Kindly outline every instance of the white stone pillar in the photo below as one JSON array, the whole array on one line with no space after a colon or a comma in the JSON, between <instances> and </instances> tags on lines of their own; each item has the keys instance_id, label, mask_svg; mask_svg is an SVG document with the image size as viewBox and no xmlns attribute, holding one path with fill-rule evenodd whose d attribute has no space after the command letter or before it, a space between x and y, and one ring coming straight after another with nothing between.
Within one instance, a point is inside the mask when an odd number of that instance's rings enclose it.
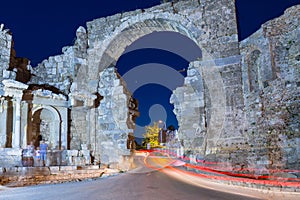
<instances>
[{"instance_id":1,"label":"white stone pillar","mask_svg":"<svg viewBox=\"0 0 300 200\"><path fill-rule=\"evenodd\" d=\"M1 97L0 100L0 132L0 148L4 148L6 147L7 133L7 111L8 107L7 102L4 97Z\"/></svg>"},{"instance_id":2,"label":"white stone pillar","mask_svg":"<svg viewBox=\"0 0 300 200\"><path fill-rule=\"evenodd\" d=\"M21 133L21 147L25 148L32 140L33 138L28 136L28 130L27 132L28 126L28 104L26 102L22 101L21 102Z\"/></svg>"},{"instance_id":3,"label":"white stone pillar","mask_svg":"<svg viewBox=\"0 0 300 200\"><path fill-rule=\"evenodd\" d=\"M54 138L52 140L53 145L52 149L56 149L54 148L60 149L61 147L61 121L59 120L55 120L52 122L52 126L54 131L50 133L53 135L49 138Z\"/></svg>"},{"instance_id":4,"label":"white stone pillar","mask_svg":"<svg viewBox=\"0 0 300 200\"><path fill-rule=\"evenodd\" d=\"M20 148L21 146L21 114L21 98L17 97L16 99L15 97L15 114L14 112L15 118L15 124L12 139L12 147L15 148Z\"/></svg>"}]
</instances>

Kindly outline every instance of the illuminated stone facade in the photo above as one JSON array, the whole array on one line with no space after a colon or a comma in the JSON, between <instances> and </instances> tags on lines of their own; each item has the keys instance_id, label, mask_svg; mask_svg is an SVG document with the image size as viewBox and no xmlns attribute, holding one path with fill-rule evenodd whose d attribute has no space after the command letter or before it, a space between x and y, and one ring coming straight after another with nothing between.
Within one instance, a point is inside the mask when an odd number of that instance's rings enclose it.
<instances>
[{"instance_id":1,"label":"illuminated stone facade","mask_svg":"<svg viewBox=\"0 0 300 200\"><path fill-rule=\"evenodd\" d=\"M179 123L179 138L186 155L208 160L226 162L232 169L242 167L258 167L266 171L273 168L299 168L299 102L299 51L300 36L299 21L300 7L295 6L287 10L284 15L265 24L253 35L241 42L238 41L236 14L234 0L204 1L191 0L163 4L147 9L123 13L87 22L87 29L79 27L76 32L76 40L73 46L63 47L61 55L51 56L33 69L25 60L16 59L13 53L11 34L1 28L0 80L14 80L26 85L17 91L23 90L23 98L19 99L13 95L7 95L4 85L0 89L1 100L0 115L1 122L0 142L3 152L13 151L20 157L19 145L23 148L32 138L40 134L46 138L52 150L68 150L67 159L69 164L74 164L71 158L85 157L86 164L90 164L89 151L95 162L108 163L121 162L122 156L130 154L126 144L127 135L133 132L135 125L134 118L138 116L137 103L128 91L124 82L114 68L125 48L141 37L156 31L173 31L188 37L198 45L202 52L202 57L190 63L184 85L176 89L170 99ZM13 153L0 153L0 165L5 157L9 157ZM20 127L19 132L18 109L19 103L21 112ZM18 143L13 142L18 131Z\"/></svg>"}]
</instances>

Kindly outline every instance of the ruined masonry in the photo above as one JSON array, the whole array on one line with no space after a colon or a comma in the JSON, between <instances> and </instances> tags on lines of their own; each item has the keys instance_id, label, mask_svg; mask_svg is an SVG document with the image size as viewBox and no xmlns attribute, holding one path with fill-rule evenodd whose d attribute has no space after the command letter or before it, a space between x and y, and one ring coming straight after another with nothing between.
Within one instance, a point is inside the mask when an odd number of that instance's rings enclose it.
<instances>
[{"instance_id":1,"label":"ruined masonry","mask_svg":"<svg viewBox=\"0 0 300 200\"><path fill-rule=\"evenodd\" d=\"M48 165L84 165L94 163L122 163L130 153L126 146L126 139L134 133L135 119L139 114L137 100L133 99L124 82L115 69L116 62L127 47L136 40L155 31L171 31L184 35L196 43L202 51L202 57L190 63L184 85L174 90L170 99L179 124L179 139L185 155L191 158L222 163L226 170L259 169L248 173L269 174L278 169L300 169L300 121L299 117L300 75L300 5L287 9L283 15L262 25L258 31L243 41L238 41L235 0L190 0L166 3L147 9L133 11L94 20L86 23L87 29L81 27L77 28L75 44L62 48L62 54L50 57L34 68L27 59L16 57L10 32L1 25L0 36L0 99L0 166L20 166L22 149L32 140L36 141L39 135L46 139L50 148ZM296 172L288 176L300 177L300 173Z\"/></svg>"}]
</instances>

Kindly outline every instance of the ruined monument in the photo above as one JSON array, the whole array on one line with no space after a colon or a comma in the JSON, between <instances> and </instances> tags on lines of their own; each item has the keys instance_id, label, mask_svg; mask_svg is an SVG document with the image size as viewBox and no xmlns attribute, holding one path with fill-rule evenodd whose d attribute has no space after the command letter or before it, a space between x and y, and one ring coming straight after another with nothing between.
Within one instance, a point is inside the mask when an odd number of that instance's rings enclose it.
<instances>
[{"instance_id":1,"label":"ruined monument","mask_svg":"<svg viewBox=\"0 0 300 200\"><path fill-rule=\"evenodd\" d=\"M299 169L300 137L299 101L300 85L300 24L299 19L300 5L287 9L283 15L262 25L258 31L243 41L238 41L235 0L191 0L165 3L148 9L123 13L87 22L87 29L79 27L76 33L76 40L73 46L63 47L61 55L51 56L33 69L28 60L15 57L12 36L6 29L0 29L0 95L1 99L0 110L0 166L7 165L20 166L21 149L40 134L48 141L51 151L67 151L67 164L75 164L83 160L83 164L91 164L90 155L94 161L104 163L122 162L123 157L129 154L126 144L127 137L133 132L135 125L135 117L139 115L136 100L132 99L130 92L126 89L126 85L115 69L116 63L126 47L141 37L156 31L170 31L179 33L189 38L197 44L202 52L202 57L190 63L184 85L176 89L170 99L179 124L179 137L186 156L224 163L231 169L250 168L258 168L264 173L268 173L273 169Z\"/></svg>"}]
</instances>

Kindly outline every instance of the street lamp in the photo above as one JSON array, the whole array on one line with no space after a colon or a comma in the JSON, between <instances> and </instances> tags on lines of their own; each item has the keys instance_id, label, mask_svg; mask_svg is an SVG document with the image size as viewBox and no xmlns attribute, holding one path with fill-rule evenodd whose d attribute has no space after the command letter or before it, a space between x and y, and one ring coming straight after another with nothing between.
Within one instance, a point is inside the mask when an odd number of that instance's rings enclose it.
<instances>
[{"instance_id":1,"label":"street lamp","mask_svg":"<svg viewBox=\"0 0 300 200\"><path fill-rule=\"evenodd\" d=\"M163 128L160 128L160 132L159 130L160 136L160 145L163 145L164 144L163 139L163 134L164 132L162 131L166 130L166 123L164 121L160 120L158 122L159 124L163 124Z\"/></svg>"}]
</instances>

